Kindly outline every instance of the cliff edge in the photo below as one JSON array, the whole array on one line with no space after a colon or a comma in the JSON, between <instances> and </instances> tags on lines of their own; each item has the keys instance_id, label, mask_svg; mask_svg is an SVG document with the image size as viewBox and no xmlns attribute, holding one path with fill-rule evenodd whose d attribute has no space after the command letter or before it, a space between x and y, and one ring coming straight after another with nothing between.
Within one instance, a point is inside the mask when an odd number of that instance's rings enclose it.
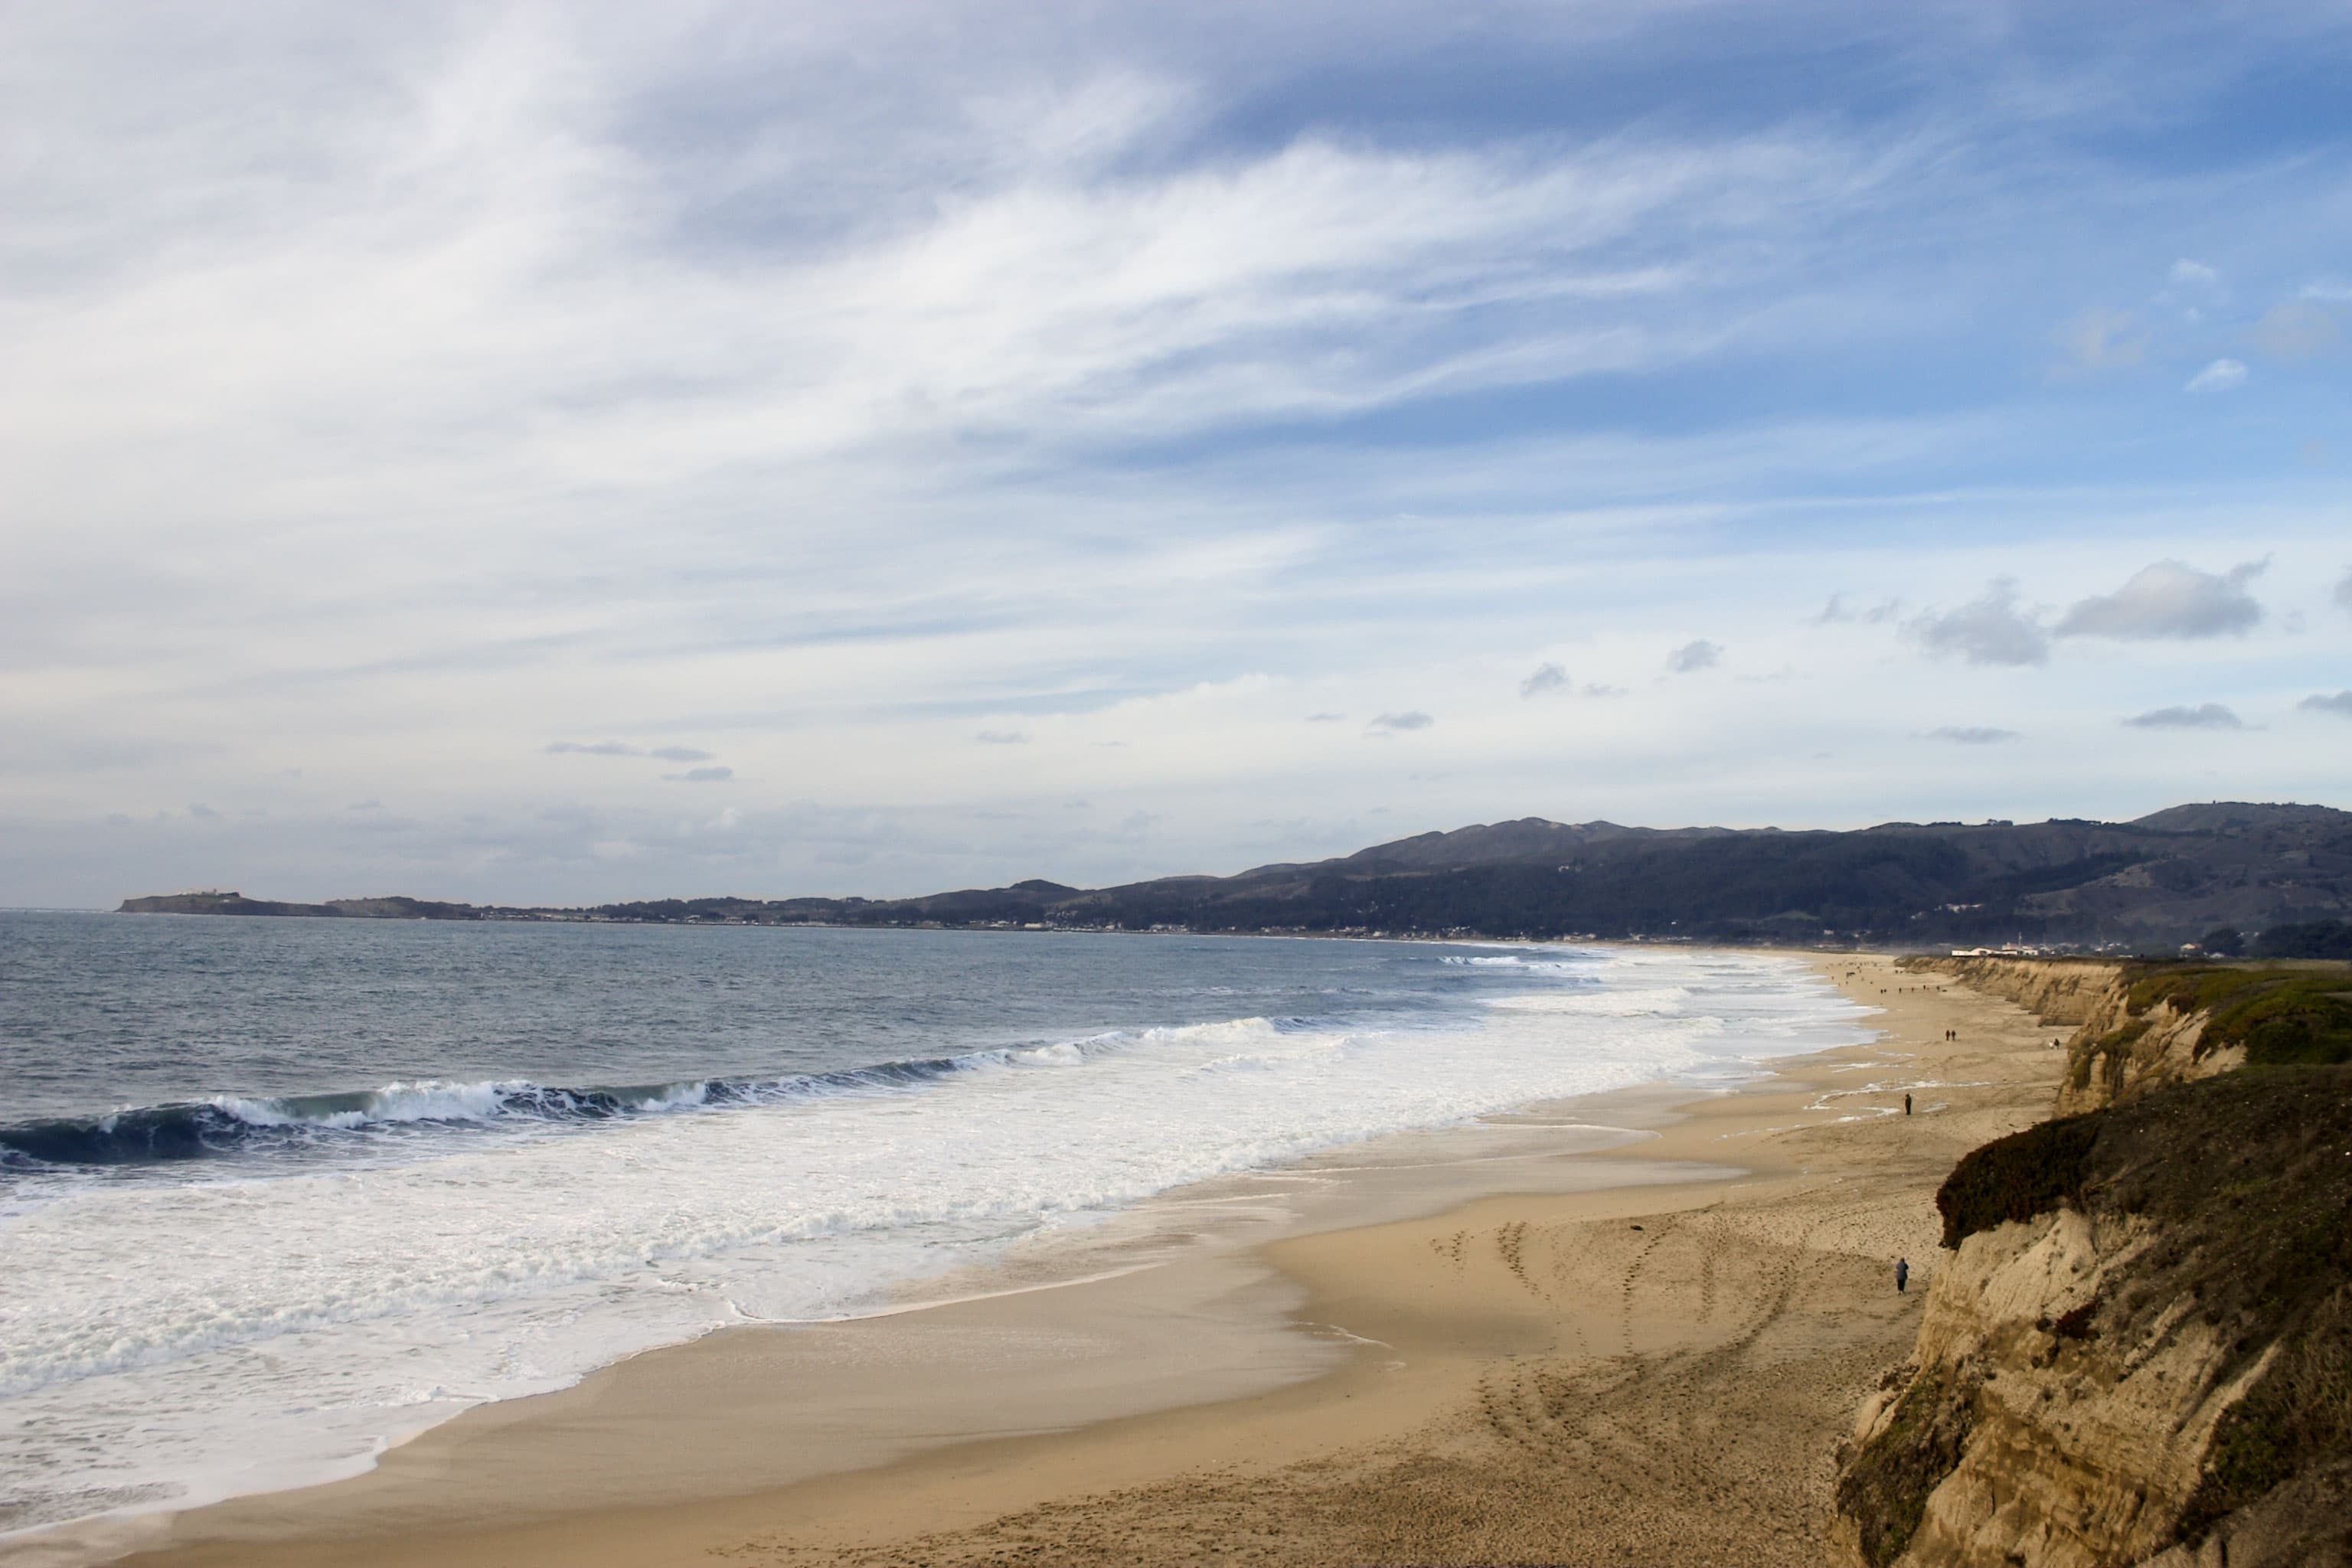
<instances>
[{"instance_id":1,"label":"cliff edge","mask_svg":"<svg viewBox=\"0 0 2352 1568\"><path fill-rule=\"evenodd\" d=\"M2084 1004L2063 1104L2097 1106L1998 1141L1965 1156L1937 1195L1950 1256L1938 1267L1913 1355L1863 1407L1841 1459L1834 1527L1846 1563L1924 1568L2285 1568L2289 1563L2352 1566L2352 970L2166 966L2121 971Z\"/></svg>"}]
</instances>

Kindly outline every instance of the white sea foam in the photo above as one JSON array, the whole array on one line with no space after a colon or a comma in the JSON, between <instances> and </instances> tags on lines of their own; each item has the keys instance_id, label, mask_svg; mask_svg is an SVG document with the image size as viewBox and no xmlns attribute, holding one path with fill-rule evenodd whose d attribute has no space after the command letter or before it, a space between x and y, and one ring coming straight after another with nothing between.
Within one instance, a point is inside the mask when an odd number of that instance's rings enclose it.
<instances>
[{"instance_id":1,"label":"white sea foam","mask_svg":"<svg viewBox=\"0 0 2352 1568\"><path fill-rule=\"evenodd\" d=\"M1446 1124L1524 1103L1671 1076L1708 1082L1759 1059L1846 1037L1853 1012L1789 961L1692 953L1600 957L1549 952L1465 965L1514 971L1530 988L1382 1029L1244 1017L971 1053L925 1077L780 1086L763 1100L706 1109L701 1085L660 1090L636 1104L676 1110L509 1138L458 1137L394 1163L284 1170L247 1179L88 1181L0 1215L0 1464L34 1522L89 1510L91 1495L142 1504L193 1500L349 1472L390 1438L470 1404L556 1387L622 1355L737 1321L832 1317L886 1306L893 1286L979 1258L1021 1237L1103 1214L1173 1186L1395 1131ZM522 1084L418 1081L300 1114L313 1125L486 1121L509 1115ZM298 1119L283 1102L219 1099L219 1110L257 1127Z\"/></svg>"}]
</instances>

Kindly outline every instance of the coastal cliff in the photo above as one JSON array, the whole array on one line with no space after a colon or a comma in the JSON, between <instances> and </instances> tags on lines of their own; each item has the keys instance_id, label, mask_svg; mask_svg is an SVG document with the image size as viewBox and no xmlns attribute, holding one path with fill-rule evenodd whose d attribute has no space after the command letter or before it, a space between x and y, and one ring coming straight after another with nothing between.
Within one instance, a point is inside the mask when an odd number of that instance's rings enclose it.
<instances>
[{"instance_id":1,"label":"coastal cliff","mask_svg":"<svg viewBox=\"0 0 2352 1568\"><path fill-rule=\"evenodd\" d=\"M2095 1110L2168 1083L2192 1081L2244 1065L2243 1046L2203 1049L2211 1011L2161 996L2134 1010L2130 985L2116 984L2100 998L2068 1044L2068 1069L2056 1100L2056 1115L2066 1116Z\"/></svg>"},{"instance_id":2,"label":"coastal cliff","mask_svg":"<svg viewBox=\"0 0 2352 1568\"><path fill-rule=\"evenodd\" d=\"M2117 963L2086 960L2019 960L1957 957L1905 959L1908 971L1948 973L1970 987L2016 1002L2048 1023L2077 1026L2065 1042L2069 1064L2053 1110L2058 1116L2080 1115L2170 1084L2207 1079L2245 1065L2314 1065L2342 1058L2337 1036L2352 1027L2352 970L2335 963L2182 964Z\"/></svg>"},{"instance_id":3,"label":"coastal cliff","mask_svg":"<svg viewBox=\"0 0 2352 1568\"><path fill-rule=\"evenodd\" d=\"M1843 1561L1872 1567L2252 1568L2352 1563L2352 970L2167 966L2118 972L2095 994L2035 972L1962 975L2000 994L2082 1008L2058 1118L1965 1156L1938 1195L1946 1245L1912 1355L1862 1407L1842 1459L1833 1528Z\"/></svg>"},{"instance_id":4,"label":"coastal cliff","mask_svg":"<svg viewBox=\"0 0 2352 1568\"><path fill-rule=\"evenodd\" d=\"M2013 1002L2049 1024L2084 1025L2113 994L2124 967L2117 963L2090 959L2012 959L1995 957L1914 958L1904 962L1903 967L1951 974L1970 988Z\"/></svg>"}]
</instances>

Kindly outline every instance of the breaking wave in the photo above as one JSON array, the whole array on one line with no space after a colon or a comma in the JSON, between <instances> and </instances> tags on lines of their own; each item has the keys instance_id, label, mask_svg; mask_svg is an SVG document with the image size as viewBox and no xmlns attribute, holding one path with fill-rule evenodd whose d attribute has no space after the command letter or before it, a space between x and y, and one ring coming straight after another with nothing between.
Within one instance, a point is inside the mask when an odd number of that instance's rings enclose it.
<instances>
[{"instance_id":1,"label":"breaking wave","mask_svg":"<svg viewBox=\"0 0 2352 1568\"><path fill-rule=\"evenodd\" d=\"M1108 1052L1176 1040L1275 1037L1315 1026L1312 1020L1250 1018L1195 1026L1118 1032L1037 1046L999 1047L940 1058L887 1062L858 1068L768 1079L715 1078L643 1086L561 1087L520 1080L394 1083L370 1090L268 1098L220 1095L201 1100L131 1108L90 1118L46 1120L0 1126L0 1170L58 1166L138 1165L331 1147L339 1135L384 1135L435 1127L591 1124L674 1112L904 1091L977 1071L1074 1068Z\"/></svg>"},{"instance_id":2,"label":"breaking wave","mask_svg":"<svg viewBox=\"0 0 2352 1568\"><path fill-rule=\"evenodd\" d=\"M1570 976L1575 984L1600 984L1599 978L1591 973L1591 963L1503 955L1445 956L1438 960L1442 965L1482 970Z\"/></svg>"}]
</instances>

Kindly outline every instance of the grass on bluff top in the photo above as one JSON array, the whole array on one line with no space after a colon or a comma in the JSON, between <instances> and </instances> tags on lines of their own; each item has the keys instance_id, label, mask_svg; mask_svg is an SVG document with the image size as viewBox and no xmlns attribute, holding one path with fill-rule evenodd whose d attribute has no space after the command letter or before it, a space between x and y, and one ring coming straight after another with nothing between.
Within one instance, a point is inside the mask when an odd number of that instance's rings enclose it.
<instances>
[{"instance_id":1,"label":"grass on bluff top","mask_svg":"<svg viewBox=\"0 0 2352 1568\"><path fill-rule=\"evenodd\" d=\"M2209 1010L2212 1015L2198 1040L2199 1055L2233 1046L2244 1047L2249 1066L2325 1065L2352 1061L2352 971L2334 965L2323 969L2243 965L2223 966L2167 965L2134 975L2127 995L2127 1009L2137 1019L2162 1003L2180 1014Z\"/></svg>"}]
</instances>

